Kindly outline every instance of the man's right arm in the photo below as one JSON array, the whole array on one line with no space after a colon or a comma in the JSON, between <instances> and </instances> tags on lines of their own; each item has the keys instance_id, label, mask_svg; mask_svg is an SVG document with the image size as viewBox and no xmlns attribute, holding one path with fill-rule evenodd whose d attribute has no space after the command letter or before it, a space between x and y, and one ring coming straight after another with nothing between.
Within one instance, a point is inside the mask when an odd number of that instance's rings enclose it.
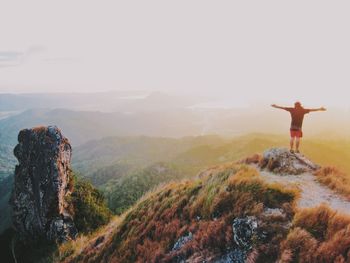
<instances>
[{"instance_id":1,"label":"man's right arm","mask_svg":"<svg viewBox=\"0 0 350 263\"><path fill-rule=\"evenodd\" d=\"M288 108L286 107L279 106L275 104L270 105L275 108L286 110L288 110Z\"/></svg>"}]
</instances>

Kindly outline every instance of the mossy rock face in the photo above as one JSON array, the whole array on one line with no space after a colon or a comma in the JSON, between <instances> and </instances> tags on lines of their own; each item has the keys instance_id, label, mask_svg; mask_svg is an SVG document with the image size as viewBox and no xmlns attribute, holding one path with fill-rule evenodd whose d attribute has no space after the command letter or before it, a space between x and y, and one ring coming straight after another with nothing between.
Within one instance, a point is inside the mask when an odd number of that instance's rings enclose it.
<instances>
[{"instance_id":1,"label":"mossy rock face","mask_svg":"<svg viewBox=\"0 0 350 263\"><path fill-rule=\"evenodd\" d=\"M71 183L72 179L71 168L71 156L72 150L68 139L64 137L59 129L55 126L47 126L21 130L18 136L18 143L13 152L17 158L19 163L15 168L14 188L11 200L13 212L13 224L18 235L21 240L28 243L39 240L46 240L49 242L62 242L77 237L77 232L70 209L70 204L66 202L66 198L72 191Z\"/></svg>"}]
</instances>

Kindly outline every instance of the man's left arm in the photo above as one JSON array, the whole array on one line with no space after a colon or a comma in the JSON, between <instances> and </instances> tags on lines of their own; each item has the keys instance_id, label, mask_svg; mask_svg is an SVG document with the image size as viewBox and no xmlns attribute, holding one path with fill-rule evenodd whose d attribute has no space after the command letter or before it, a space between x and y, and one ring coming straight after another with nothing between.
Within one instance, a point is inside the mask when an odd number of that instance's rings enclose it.
<instances>
[{"instance_id":1,"label":"man's left arm","mask_svg":"<svg viewBox=\"0 0 350 263\"><path fill-rule=\"evenodd\" d=\"M326 111L326 108L322 107L318 108L312 109L305 109L309 112L324 111Z\"/></svg>"}]
</instances>

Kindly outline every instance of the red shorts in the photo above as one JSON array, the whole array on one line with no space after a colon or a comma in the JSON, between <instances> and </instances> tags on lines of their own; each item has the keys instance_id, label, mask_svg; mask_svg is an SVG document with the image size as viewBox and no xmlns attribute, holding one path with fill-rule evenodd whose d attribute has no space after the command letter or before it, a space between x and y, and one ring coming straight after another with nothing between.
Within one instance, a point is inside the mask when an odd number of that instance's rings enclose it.
<instances>
[{"instance_id":1,"label":"red shorts","mask_svg":"<svg viewBox=\"0 0 350 263\"><path fill-rule=\"evenodd\" d=\"M293 138L294 137L300 138L304 135L303 134L301 130L292 130L291 128L290 132L290 136Z\"/></svg>"}]
</instances>

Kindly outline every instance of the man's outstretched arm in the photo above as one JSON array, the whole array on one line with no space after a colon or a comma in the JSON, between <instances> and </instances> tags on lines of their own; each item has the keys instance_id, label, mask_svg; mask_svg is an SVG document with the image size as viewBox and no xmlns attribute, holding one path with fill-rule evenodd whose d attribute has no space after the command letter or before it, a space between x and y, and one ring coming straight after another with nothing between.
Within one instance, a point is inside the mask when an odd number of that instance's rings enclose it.
<instances>
[{"instance_id":1,"label":"man's outstretched arm","mask_svg":"<svg viewBox=\"0 0 350 263\"><path fill-rule=\"evenodd\" d=\"M322 107L318 108L312 109L306 109L310 112L322 111L326 111L326 108Z\"/></svg>"},{"instance_id":2,"label":"man's outstretched arm","mask_svg":"<svg viewBox=\"0 0 350 263\"><path fill-rule=\"evenodd\" d=\"M286 110L288 109L288 107L284 107L276 105L277 104L272 104L271 106L275 108Z\"/></svg>"}]
</instances>

